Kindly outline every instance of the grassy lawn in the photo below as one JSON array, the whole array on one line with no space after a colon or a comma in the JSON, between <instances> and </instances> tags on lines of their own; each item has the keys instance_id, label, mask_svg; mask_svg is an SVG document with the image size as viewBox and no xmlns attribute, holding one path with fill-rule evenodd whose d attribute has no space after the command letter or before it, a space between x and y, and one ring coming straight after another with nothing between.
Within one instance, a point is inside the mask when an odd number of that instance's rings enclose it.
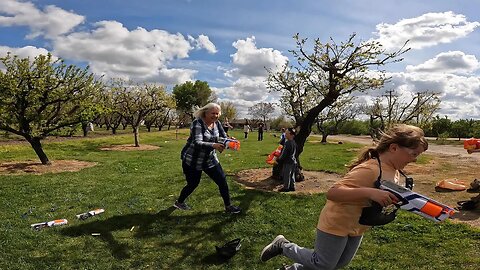
<instances>
[{"instance_id":1,"label":"grassy lawn","mask_svg":"<svg viewBox=\"0 0 480 270\"><path fill-rule=\"evenodd\" d=\"M215 184L205 176L200 185L187 201L194 209L190 211L173 211L171 206L185 183L179 157L189 130L183 130L178 141L173 131L140 133L140 143L160 146L160 150L124 152L104 151L97 150L102 146L133 143L133 136L129 134L45 143L44 148L50 160L70 159L97 162L97 166L73 173L34 175L0 176L0 269L274 269L292 261L281 256L266 263L259 262L259 251L278 234L283 234L289 239L301 245L312 247L319 213L325 202L325 195L299 195L272 193L245 189L234 181L234 174L239 170L269 166L265 162L266 155L274 149L278 140L266 132L264 141L258 143L255 131L244 141L239 152L227 151L220 155L222 165L227 173L233 202L245 209L241 215L224 214L222 202ZM349 269L480 269L480 230L465 225L449 223L436 224L415 215L402 212L396 221L386 226L375 228L366 234L362 245ZM301 161L305 169L345 173L345 165L356 155L354 144L329 144L307 143ZM33 159L37 159L29 145L17 144L8 145L0 144L0 162ZM243 239L241 251L228 262L223 262L215 256L215 246L238 237ZM67 217L69 225L35 231L30 228L30 224ZM76 219L75 215L95 208L105 208L104 214L82 221ZM243 138L242 133L234 131L233 135Z\"/></svg>"}]
</instances>

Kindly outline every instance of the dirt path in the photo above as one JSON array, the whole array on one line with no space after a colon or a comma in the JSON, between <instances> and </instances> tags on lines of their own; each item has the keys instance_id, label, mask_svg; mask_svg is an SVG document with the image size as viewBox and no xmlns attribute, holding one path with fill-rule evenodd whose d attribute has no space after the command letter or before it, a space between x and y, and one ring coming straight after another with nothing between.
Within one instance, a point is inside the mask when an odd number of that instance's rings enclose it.
<instances>
[{"instance_id":1,"label":"dirt path","mask_svg":"<svg viewBox=\"0 0 480 270\"><path fill-rule=\"evenodd\" d=\"M480 154L475 153L473 154L468 154L465 149L461 146L449 145L442 145L430 144L426 154L454 156L458 156L464 158L470 158L474 160L480 160ZM338 141L347 141L367 145L371 145L373 141L372 141L371 137L367 136L356 136L336 135L332 135L327 138L327 140Z\"/></svg>"}]
</instances>

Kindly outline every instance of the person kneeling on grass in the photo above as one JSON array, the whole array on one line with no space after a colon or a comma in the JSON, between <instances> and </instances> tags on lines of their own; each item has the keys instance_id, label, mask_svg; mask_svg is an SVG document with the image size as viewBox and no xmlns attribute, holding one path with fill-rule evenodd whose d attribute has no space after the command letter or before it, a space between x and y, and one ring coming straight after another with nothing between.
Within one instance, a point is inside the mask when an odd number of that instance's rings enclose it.
<instances>
[{"instance_id":1,"label":"person kneeling on grass","mask_svg":"<svg viewBox=\"0 0 480 270\"><path fill-rule=\"evenodd\" d=\"M227 136L218 119L221 113L221 106L215 103L209 103L195 112L196 119L192 122L190 130L190 135L181 153L182 165L183 171L186 177L187 184L181 191L180 195L173 206L181 210L189 210L190 208L185 202L188 196L195 190L199 183L203 171L217 184L224 203L226 212L236 214L241 212L240 207L231 205L229 190L225 174L216 155L216 151L222 152L225 148L223 144L218 142L222 139L226 139Z\"/></svg>"},{"instance_id":2,"label":"person kneeling on grass","mask_svg":"<svg viewBox=\"0 0 480 270\"><path fill-rule=\"evenodd\" d=\"M297 146L294 138L296 134L295 129L291 128L288 128L285 133L286 141L281 153L276 162L281 162L283 166L282 171L283 188L278 191L283 192L295 191L295 174L297 163L295 155L296 153Z\"/></svg>"},{"instance_id":3,"label":"person kneeling on grass","mask_svg":"<svg viewBox=\"0 0 480 270\"><path fill-rule=\"evenodd\" d=\"M283 235L279 235L261 251L260 260L265 261L282 254L296 262L284 269L337 269L347 266L353 258L361 243L363 233L372 226L361 224L381 225L372 221L365 222L368 218L367 209L371 210L370 204L379 203L379 215L383 215L383 207L387 207L398 201L395 195L387 191L376 188L375 183L383 180L399 182L401 171L409 162L415 162L419 154L428 149L428 143L424 137L424 132L418 127L407 125L396 125L383 134L378 144L363 151L355 162L351 165L348 173L339 181L332 186L327 193L327 201L321 212L316 232L316 237L314 250L301 247L287 240Z\"/></svg>"}]
</instances>

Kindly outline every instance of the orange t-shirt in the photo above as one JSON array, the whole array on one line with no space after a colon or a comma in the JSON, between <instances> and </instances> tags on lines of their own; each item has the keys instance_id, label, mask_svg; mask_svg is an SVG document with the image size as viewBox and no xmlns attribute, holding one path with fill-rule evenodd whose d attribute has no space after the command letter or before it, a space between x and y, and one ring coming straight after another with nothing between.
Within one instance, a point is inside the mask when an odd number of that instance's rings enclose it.
<instances>
[{"instance_id":1,"label":"orange t-shirt","mask_svg":"<svg viewBox=\"0 0 480 270\"><path fill-rule=\"evenodd\" d=\"M366 199L364 201L350 202L335 202L328 199L321 212L317 228L324 232L340 236L360 236L371 227L362 225L358 222L362 212L362 208L370 206L370 200ZM339 181L334 184L334 187L342 186L351 188L366 187L373 187L380 173L379 167L377 159L371 159L358 165L351 170ZM399 172L391 166L382 162L382 175L381 180L387 180L398 183L399 176Z\"/></svg>"}]
</instances>

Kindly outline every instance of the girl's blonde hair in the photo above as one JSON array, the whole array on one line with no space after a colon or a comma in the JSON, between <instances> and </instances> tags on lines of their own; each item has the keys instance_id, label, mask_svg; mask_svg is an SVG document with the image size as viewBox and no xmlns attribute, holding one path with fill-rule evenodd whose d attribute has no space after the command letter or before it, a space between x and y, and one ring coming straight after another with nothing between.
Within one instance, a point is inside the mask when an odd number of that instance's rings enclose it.
<instances>
[{"instance_id":1,"label":"girl's blonde hair","mask_svg":"<svg viewBox=\"0 0 480 270\"><path fill-rule=\"evenodd\" d=\"M385 132L381 132L381 137L378 143L374 146L368 148L362 151L355 161L349 166L349 170L353 169L356 166L372 158L377 158L380 154L385 152L389 149L390 145L394 143L406 148L415 149L419 146L422 145L425 152L428 148L428 143L424 136L424 133L422 129L415 126L403 124L397 124Z\"/></svg>"},{"instance_id":2,"label":"girl's blonde hair","mask_svg":"<svg viewBox=\"0 0 480 270\"><path fill-rule=\"evenodd\" d=\"M194 117L197 118L201 118L206 116L206 112L213 108L217 108L219 111L219 117L221 114L221 107L219 104L213 103L209 103L204 106L200 108L194 112Z\"/></svg>"}]
</instances>

